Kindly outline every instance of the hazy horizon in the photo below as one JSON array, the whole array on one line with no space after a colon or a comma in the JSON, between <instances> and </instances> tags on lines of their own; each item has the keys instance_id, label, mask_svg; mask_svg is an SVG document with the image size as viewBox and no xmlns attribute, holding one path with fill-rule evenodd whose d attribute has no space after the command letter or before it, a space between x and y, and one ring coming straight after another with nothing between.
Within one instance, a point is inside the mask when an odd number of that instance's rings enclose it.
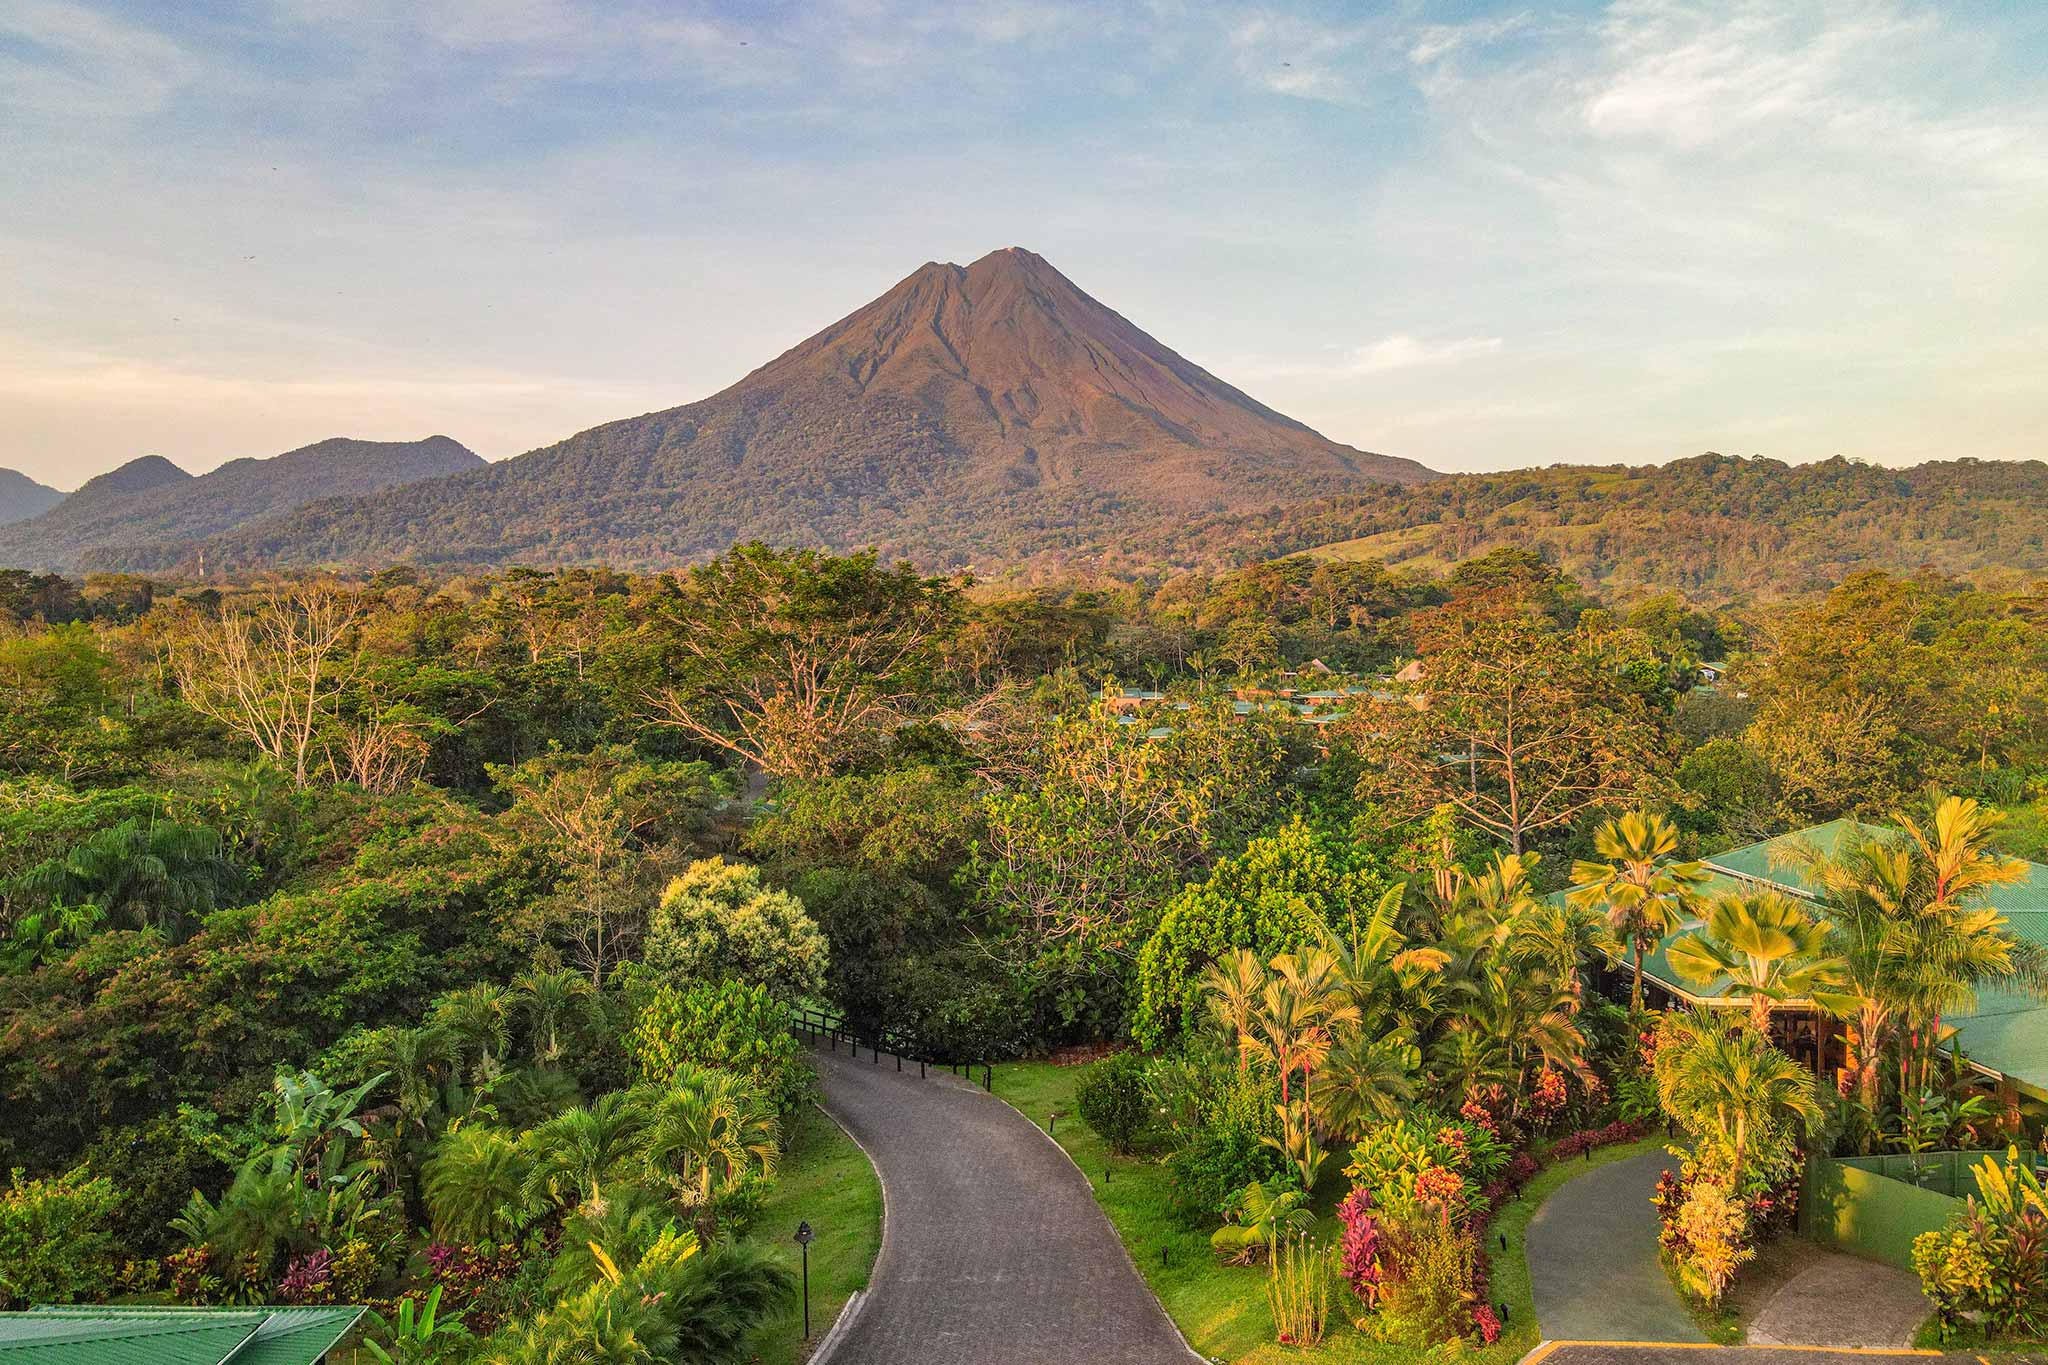
<instances>
[{"instance_id":1,"label":"hazy horizon","mask_svg":"<svg viewBox=\"0 0 2048 1365\"><path fill-rule=\"evenodd\" d=\"M500 460L607 421L705 398L933 260L1023 245L1185 357L1336 440L1454 471L1563 463L1661 463L1711 449L1801 463L1838 454L1884 464L2048 454L2048 6L1850 0L1569 4L1208 7L1023 0L964 9L880 3L588 6L568 0L370 4L339 14L298 1L180 6L23 0L0 13L0 239L15 285L0 303L0 464L62 489L147 453L196 472L339 435L390 441L441 433Z\"/></svg>"}]
</instances>

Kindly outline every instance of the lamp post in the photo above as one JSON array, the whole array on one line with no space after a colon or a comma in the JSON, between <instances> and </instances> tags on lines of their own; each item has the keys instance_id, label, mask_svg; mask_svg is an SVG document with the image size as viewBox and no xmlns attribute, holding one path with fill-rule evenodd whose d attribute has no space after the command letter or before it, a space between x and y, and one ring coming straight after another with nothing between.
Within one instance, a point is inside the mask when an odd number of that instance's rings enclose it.
<instances>
[{"instance_id":1,"label":"lamp post","mask_svg":"<svg viewBox=\"0 0 2048 1365\"><path fill-rule=\"evenodd\" d=\"M816 1235L807 1220L801 1222L794 1235L794 1239L802 1250L803 1310L804 1319L803 1340L808 1341L811 1329L809 1300L808 1295L808 1248Z\"/></svg>"}]
</instances>

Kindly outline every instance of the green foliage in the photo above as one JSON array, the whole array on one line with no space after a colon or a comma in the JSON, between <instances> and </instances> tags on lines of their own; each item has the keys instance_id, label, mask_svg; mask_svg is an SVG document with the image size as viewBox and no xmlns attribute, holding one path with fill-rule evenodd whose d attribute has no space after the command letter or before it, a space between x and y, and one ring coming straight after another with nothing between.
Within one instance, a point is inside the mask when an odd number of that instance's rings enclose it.
<instances>
[{"instance_id":1,"label":"green foliage","mask_svg":"<svg viewBox=\"0 0 2048 1365\"><path fill-rule=\"evenodd\" d=\"M1238 949L1250 949L1262 960L1313 945L1349 914L1372 904L1387 890L1387 874L1348 842L1295 818L1272 833L1252 839L1241 854L1218 861L1204 881L1185 887L1171 899L1138 958L1138 1001L1132 1024L1133 1035L1144 1047L1160 1047L1197 1028L1208 1013L1200 982L1207 967Z\"/></svg>"},{"instance_id":2,"label":"green foliage","mask_svg":"<svg viewBox=\"0 0 2048 1365\"><path fill-rule=\"evenodd\" d=\"M1944 1228L1919 1235L1912 1246L1913 1261L1944 1335L1954 1332L1966 1315L1981 1315L1988 1330L1997 1337L2036 1339L2048 1328L2048 1199L2031 1163L2016 1148L2009 1149L2002 1163L1987 1157L1973 1170L1978 1192Z\"/></svg>"},{"instance_id":3,"label":"green foliage","mask_svg":"<svg viewBox=\"0 0 2048 1365\"><path fill-rule=\"evenodd\" d=\"M1314 1214L1308 1206L1308 1196L1298 1188L1254 1182L1242 1189L1226 1211L1226 1223L1211 1234L1210 1243L1215 1252L1234 1263L1244 1264L1267 1256L1278 1241L1314 1230Z\"/></svg>"},{"instance_id":4,"label":"green foliage","mask_svg":"<svg viewBox=\"0 0 2048 1365\"><path fill-rule=\"evenodd\" d=\"M663 982L649 990L625 1043L644 1080L661 1086L689 1068L714 1068L744 1076L782 1113L790 1112L807 1096L811 1076L801 1057L801 1049L791 1032L788 1008L774 999L765 987L728 980L696 983L681 991Z\"/></svg>"},{"instance_id":5,"label":"green foliage","mask_svg":"<svg viewBox=\"0 0 2048 1365\"><path fill-rule=\"evenodd\" d=\"M22 1309L38 1303L64 1303L100 1297L116 1265L117 1244L113 1235L119 1199L113 1183L104 1176L92 1177L83 1167L49 1179L25 1180L22 1169L13 1170L9 1187L0 1193L0 1309Z\"/></svg>"},{"instance_id":6,"label":"green foliage","mask_svg":"<svg viewBox=\"0 0 2048 1365\"><path fill-rule=\"evenodd\" d=\"M650 968L688 980L729 978L764 987L778 999L797 1001L823 990L829 958L827 941L796 896L764 886L759 869L715 858L696 861L669 882L650 917L641 959Z\"/></svg>"},{"instance_id":7,"label":"green foliage","mask_svg":"<svg viewBox=\"0 0 2048 1365\"><path fill-rule=\"evenodd\" d=\"M1077 1105L1081 1118L1101 1135L1114 1153L1129 1154L1150 1124L1151 1115L1146 1091L1147 1061L1139 1054L1127 1051L1112 1054L1090 1066L1077 1089Z\"/></svg>"}]
</instances>

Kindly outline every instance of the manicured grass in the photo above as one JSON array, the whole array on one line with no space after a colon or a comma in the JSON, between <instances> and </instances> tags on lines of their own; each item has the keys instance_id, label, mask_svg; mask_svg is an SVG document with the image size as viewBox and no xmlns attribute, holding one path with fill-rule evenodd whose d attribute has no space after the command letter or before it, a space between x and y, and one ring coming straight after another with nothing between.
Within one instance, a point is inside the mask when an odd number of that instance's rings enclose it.
<instances>
[{"instance_id":1,"label":"manicured grass","mask_svg":"<svg viewBox=\"0 0 2048 1365\"><path fill-rule=\"evenodd\" d=\"M882 1202L880 1184L867 1158L833 1121L815 1106L805 1106L789 1123L781 1165L747 1239L779 1248L797 1265L800 1255L792 1237L800 1222L808 1220L817 1236L809 1251L812 1333L805 1343L801 1301L763 1323L755 1336L756 1359L764 1365L790 1365L805 1360L828 1330L851 1294L867 1286L880 1245Z\"/></svg>"},{"instance_id":2,"label":"manicured grass","mask_svg":"<svg viewBox=\"0 0 2048 1365\"><path fill-rule=\"evenodd\" d=\"M1374 1341L1351 1326L1347 1317L1355 1302L1341 1285L1336 1306L1340 1320L1316 1350L1279 1346L1275 1341L1263 1268L1222 1265L1209 1248L1207 1230L1186 1229L1172 1215L1166 1170L1150 1157L1115 1158L1075 1113L1074 1093L1082 1068L1019 1062L995 1067L994 1092L1043 1128L1056 1111L1055 1138L1088 1176L1097 1198L1139 1270L1195 1350L1213 1360L1269 1365L1304 1361L1317 1365L1390 1365L1437 1353L1481 1365L1511 1365L1539 1342L1522 1248L1523 1232L1537 1208L1559 1186L1588 1168L1660 1148L1658 1138L1595 1151L1592 1162L1570 1161L1547 1168L1493 1221L1486 1242L1492 1261L1491 1300L1507 1304L1510 1319L1500 1342L1485 1348L1455 1346L1424 1354L1409 1345ZM1317 1234L1334 1243L1340 1228L1326 1209ZM1508 1235L1508 1252L1500 1252L1501 1235Z\"/></svg>"}]
</instances>

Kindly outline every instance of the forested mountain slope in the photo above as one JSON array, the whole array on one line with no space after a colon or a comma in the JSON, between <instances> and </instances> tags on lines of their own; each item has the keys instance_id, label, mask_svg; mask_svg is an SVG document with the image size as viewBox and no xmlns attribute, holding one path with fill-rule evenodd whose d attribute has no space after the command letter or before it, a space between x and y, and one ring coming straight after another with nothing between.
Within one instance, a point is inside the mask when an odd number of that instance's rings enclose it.
<instances>
[{"instance_id":1,"label":"forested mountain slope","mask_svg":"<svg viewBox=\"0 0 2048 1365\"><path fill-rule=\"evenodd\" d=\"M334 438L273 457L236 459L198 477L157 456L143 457L95 479L39 516L0 529L0 566L46 569L161 570L190 555L193 542L254 520L279 514L317 498L387 489L483 464L480 457L446 436L407 442L379 442Z\"/></svg>"},{"instance_id":2,"label":"forested mountain slope","mask_svg":"<svg viewBox=\"0 0 2048 1365\"><path fill-rule=\"evenodd\" d=\"M1444 477L1416 487L1384 488L1253 514L1207 518L1099 547L1107 567L1219 567L1303 553L1338 559L1378 559L1392 566L1436 570L1508 544L1534 549L1582 580L1618 589L1676 588L1707 600L1789 596L1822 589L1862 567L1911 572L1926 566L1955 575L2048 572L2048 464L1967 459L1888 469L1840 458L1803 465L1707 454L1655 467L1578 466Z\"/></svg>"},{"instance_id":3,"label":"forested mountain slope","mask_svg":"<svg viewBox=\"0 0 2048 1365\"><path fill-rule=\"evenodd\" d=\"M59 490L48 487L12 469L0 469L0 526L35 516L62 500L64 496Z\"/></svg>"},{"instance_id":4,"label":"forested mountain slope","mask_svg":"<svg viewBox=\"0 0 2048 1365\"><path fill-rule=\"evenodd\" d=\"M1194 365L1084 293L1037 255L1012 247L965 266L929 262L878 299L704 401L604 425L519 458L406 492L318 503L223 538L210 552L223 564L414 561L419 563L592 562L639 568L702 559L740 540L832 547L872 545L934 564L1003 563L1170 518L1249 509L1432 477L1424 466L1335 444Z\"/></svg>"}]
</instances>

